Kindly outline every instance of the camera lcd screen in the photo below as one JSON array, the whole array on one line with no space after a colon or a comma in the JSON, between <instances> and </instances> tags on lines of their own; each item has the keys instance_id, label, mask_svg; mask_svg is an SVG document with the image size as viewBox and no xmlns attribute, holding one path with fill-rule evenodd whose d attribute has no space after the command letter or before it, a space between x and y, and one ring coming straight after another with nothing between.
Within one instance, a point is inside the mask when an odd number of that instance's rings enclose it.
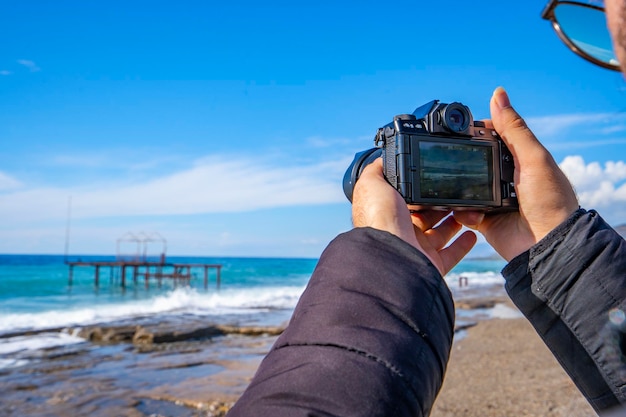
<instances>
[{"instance_id":1,"label":"camera lcd screen","mask_svg":"<svg viewBox=\"0 0 626 417\"><path fill-rule=\"evenodd\" d=\"M438 199L472 201L490 201L494 200L493 179L493 147L488 145L464 144L454 142L419 141L420 163L420 194L422 199Z\"/></svg>"}]
</instances>

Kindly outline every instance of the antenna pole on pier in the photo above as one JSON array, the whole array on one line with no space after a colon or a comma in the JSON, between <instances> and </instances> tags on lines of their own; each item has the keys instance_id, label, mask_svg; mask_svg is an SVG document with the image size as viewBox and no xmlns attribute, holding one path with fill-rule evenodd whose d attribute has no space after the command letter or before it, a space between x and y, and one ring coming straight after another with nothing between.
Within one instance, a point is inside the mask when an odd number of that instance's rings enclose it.
<instances>
[{"instance_id":1,"label":"antenna pole on pier","mask_svg":"<svg viewBox=\"0 0 626 417\"><path fill-rule=\"evenodd\" d=\"M66 224L66 228L65 245L64 258L66 264L68 261L69 248L70 236L71 216L72 196L69 196L68 199L67 217Z\"/></svg>"}]
</instances>

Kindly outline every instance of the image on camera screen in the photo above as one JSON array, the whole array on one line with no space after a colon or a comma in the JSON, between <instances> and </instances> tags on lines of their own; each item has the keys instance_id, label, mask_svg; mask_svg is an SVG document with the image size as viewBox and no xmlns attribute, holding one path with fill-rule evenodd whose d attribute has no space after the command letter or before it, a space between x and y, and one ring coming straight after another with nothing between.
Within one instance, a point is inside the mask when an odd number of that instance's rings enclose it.
<instances>
[{"instance_id":1,"label":"image on camera screen","mask_svg":"<svg viewBox=\"0 0 626 417\"><path fill-rule=\"evenodd\" d=\"M453 143L419 141L420 161L420 190L421 198L430 199L474 200L489 201L493 200L493 174L492 170L493 160L493 148L489 146Z\"/></svg>"}]
</instances>

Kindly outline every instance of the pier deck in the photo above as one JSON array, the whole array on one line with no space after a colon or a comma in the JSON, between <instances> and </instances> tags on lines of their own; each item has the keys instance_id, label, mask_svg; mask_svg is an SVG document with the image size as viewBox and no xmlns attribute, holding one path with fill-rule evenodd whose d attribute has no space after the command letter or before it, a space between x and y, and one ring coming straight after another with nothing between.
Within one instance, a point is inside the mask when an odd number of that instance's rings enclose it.
<instances>
[{"instance_id":1,"label":"pier deck","mask_svg":"<svg viewBox=\"0 0 626 417\"><path fill-rule=\"evenodd\" d=\"M72 286L74 267L91 267L95 269L94 276L94 283L97 288L100 282L100 274L102 268L109 268L111 277L116 275L120 277L121 287L126 287L127 276L127 269L131 268L130 275L136 285L140 277L143 278L147 289L151 279L156 279L159 285L159 287L164 279L170 279L177 283L181 283L189 285L192 277L192 269L199 269L203 270L203 278L204 288L207 289L209 282L209 270L216 270L216 287L219 291L221 284L221 271L222 265L218 264L192 263L174 263L162 261L126 260L118 260L114 261L70 261L66 262L69 267L69 285Z\"/></svg>"}]
</instances>

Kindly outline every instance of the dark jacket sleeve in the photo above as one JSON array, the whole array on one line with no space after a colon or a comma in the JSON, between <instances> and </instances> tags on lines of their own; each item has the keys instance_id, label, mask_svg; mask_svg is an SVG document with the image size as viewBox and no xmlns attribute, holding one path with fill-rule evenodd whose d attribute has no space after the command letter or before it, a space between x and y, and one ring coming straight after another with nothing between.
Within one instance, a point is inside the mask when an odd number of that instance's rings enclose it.
<instances>
[{"instance_id":1,"label":"dark jacket sleeve","mask_svg":"<svg viewBox=\"0 0 626 417\"><path fill-rule=\"evenodd\" d=\"M581 209L527 252L514 259L503 271L507 291L514 302L531 322L544 341L584 395L598 412L626 403L626 370L623 353L626 303L626 245L623 238L602 220L596 212Z\"/></svg>"},{"instance_id":2,"label":"dark jacket sleeve","mask_svg":"<svg viewBox=\"0 0 626 417\"><path fill-rule=\"evenodd\" d=\"M301 297L288 326L261 364L249 387L231 410L229 416L427 416L442 383L452 342L454 322L454 308L451 295L438 271L422 253L391 234L369 228L359 228L339 236L331 242L322 255L306 289Z\"/></svg>"}]
</instances>

